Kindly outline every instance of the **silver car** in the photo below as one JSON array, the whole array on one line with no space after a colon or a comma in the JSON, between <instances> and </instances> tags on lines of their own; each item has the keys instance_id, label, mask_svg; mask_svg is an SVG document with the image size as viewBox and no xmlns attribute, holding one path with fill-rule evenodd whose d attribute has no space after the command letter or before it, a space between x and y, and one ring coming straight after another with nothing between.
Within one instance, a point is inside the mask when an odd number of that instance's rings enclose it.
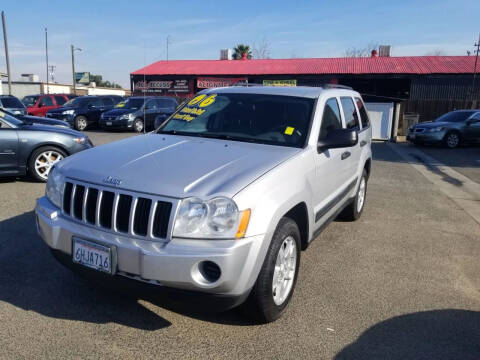
<instances>
[{"instance_id":1,"label":"silver car","mask_svg":"<svg viewBox=\"0 0 480 360\"><path fill-rule=\"evenodd\" d=\"M361 96L351 89L336 87L313 88L303 87L233 87L204 90L183 105L155 132L101 146L62 161L49 175L45 197L39 198L35 210L39 234L62 263L78 271L93 273L110 281L127 278L161 289L173 289L195 296L195 301L207 298L211 306L229 308L244 303L248 314L261 322L270 322L280 317L292 297L300 264L300 253L338 214L353 221L360 216L364 207L371 164L371 128Z\"/></svg>"}]
</instances>

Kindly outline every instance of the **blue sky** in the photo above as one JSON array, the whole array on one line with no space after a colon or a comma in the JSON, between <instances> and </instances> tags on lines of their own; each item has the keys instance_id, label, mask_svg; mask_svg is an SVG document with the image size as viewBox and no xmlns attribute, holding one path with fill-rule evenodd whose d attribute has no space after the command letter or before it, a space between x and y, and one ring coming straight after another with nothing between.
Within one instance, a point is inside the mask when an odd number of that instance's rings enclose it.
<instances>
[{"instance_id":1,"label":"blue sky","mask_svg":"<svg viewBox=\"0 0 480 360\"><path fill-rule=\"evenodd\" d=\"M129 73L157 60L165 59L166 36L171 35L169 59L217 59L221 48L233 47L238 43L254 44L266 39L270 44L272 58L308 57L342 57L346 49L352 47L362 48L371 43L392 44L394 56L423 55L439 50L448 55L465 55L467 50L471 50L480 30L480 1L404 1L327 1L323 0L309 1L252 1L248 0L238 1L152 1L142 0L134 1L19 1L1 0L0 9L6 12L11 64L14 81L23 73L35 73L45 80L44 28L49 27L49 62L56 66L56 81L71 83L70 43L84 50L76 55L76 70L101 74L106 79L129 88ZM2 37L0 60L0 72L6 72L5 60Z\"/></svg>"}]
</instances>

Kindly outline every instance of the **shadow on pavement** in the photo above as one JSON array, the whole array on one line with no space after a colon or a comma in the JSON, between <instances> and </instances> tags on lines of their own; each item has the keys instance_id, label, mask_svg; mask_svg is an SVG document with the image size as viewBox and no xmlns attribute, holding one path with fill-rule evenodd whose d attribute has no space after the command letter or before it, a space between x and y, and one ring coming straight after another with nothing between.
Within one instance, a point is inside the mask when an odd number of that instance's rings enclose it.
<instances>
[{"instance_id":1,"label":"shadow on pavement","mask_svg":"<svg viewBox=\"0 0 480 360\"><path fill-rule=\"evenodd\" d=\"M335 360L366 359L374 360L387 359L393 360L416 359L433 359L437 360L448 359L480 359L480 312L451 309L415 313L392 318L375 325L367 330L353 343L347 346L336 355Z\"/></svg>"},{"instance_id":2,"label":"shadow on pavement","mask_svg":"<svg viewBox=\"0 0 480 360\"><path fill-rule=\"evenodd\" d=\"M146 293L127 293L125 289L118 289L95 282L91 282L65 268L56 261L41 238L37 235L33 211L0 222L0 302L6 302L24 310L33 311L48 317L89 322L102 324L111 322L139 329L152 331L168 327L171 323L145 307L137 300L146 300L156 305L176 311L174 298L163 298L151 292ZM191 307L179 310L182 314L202 320L233 325L249 325L235 310L224 313L204 313Z\"/></svg>"}]
</instances>

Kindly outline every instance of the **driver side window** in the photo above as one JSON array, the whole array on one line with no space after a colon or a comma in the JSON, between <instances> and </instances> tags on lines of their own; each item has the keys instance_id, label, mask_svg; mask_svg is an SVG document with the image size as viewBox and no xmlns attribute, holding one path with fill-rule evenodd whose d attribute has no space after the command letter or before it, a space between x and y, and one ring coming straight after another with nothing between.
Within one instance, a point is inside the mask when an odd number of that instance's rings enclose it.
<instances>
[{"instance_id":1,"label":"driver side window","mask_svg":"<svg viewBox=\"0 0 480 360\"><path fill-rule=\"evenodd\" d=\"M51 97L49 96L45 96L47 97L42 98L39 104L42 106L53 106L53 102Z\"/></svg>"},{"instance_id":2,"label":"driver side window","mask_svg":"<svg viewBox=\"0 0 480 360\"><path fill-rule=\"evenodd\" d=\"M320 132L319 136L319 140L324 140L327 136L329 131L336 129L341 129L342 125L339 106L336 98L331 98L326 101L322 118Z\"/></svg>"}]
</instances>

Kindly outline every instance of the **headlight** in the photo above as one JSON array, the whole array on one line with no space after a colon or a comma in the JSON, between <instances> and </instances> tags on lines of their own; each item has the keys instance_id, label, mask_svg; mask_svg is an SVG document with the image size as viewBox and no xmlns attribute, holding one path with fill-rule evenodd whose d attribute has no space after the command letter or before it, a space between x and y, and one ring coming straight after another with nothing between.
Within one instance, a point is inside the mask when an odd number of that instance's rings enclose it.
<instances>
[{"instance_id":1,"label":"headlight","mask_svg":"<svg viewBox=\"0 0 480 360\"><path fill-rule=\"evenodd\" d=\"M66 110L61 113L64 115L73 115L75 110L71 109L72 110Z\"/></svg>"},{"instance_id":2,"label":"headlight","mask_svg":"<svg viewBox=\"0 0 480 360\"><path fill-rule=\"evenodd\" d=\"M125 114L119 117L120 120L133 120L134 116L134 114L132 113L128 114Z\"/></svg>"},{"instance_id":3,"label":"headlight","mask_svg":"<svg viewBox=\"0 0 480 360\"><path fill-rule=\"evenodd\" d=\"M439 126L440 127L435 127L430 129L429 132L434 132L441 131L445 129L445 127Z\"/></svg>"},{"instance_id":4,"label":"headlight","mask_svg":"<svg viewBox=\"0 0 480 360\"><path fill-rule=\"evenodd\" d=\"M46 188L46 196L53 204L59 208L61 208L62 204L63 194L64 182L64 178L58 169L54 166L50 172L48 178Z\"/></svg>"},{"instance_id":5,"label":"headlight","mask_svg":"<svg viewBox=\"0 0 480 360\"><path fill-rule=\"evenodd\" d=\"M240 238L244 236L248 225L251 210L239 211L235 202L228 198L222 197L218 197L207 201L204 201L198 198L187 198L182 200L176 216L173 233L174 237L195 238L220 238L225 239Z\"/></svg>"}]
</instances>

